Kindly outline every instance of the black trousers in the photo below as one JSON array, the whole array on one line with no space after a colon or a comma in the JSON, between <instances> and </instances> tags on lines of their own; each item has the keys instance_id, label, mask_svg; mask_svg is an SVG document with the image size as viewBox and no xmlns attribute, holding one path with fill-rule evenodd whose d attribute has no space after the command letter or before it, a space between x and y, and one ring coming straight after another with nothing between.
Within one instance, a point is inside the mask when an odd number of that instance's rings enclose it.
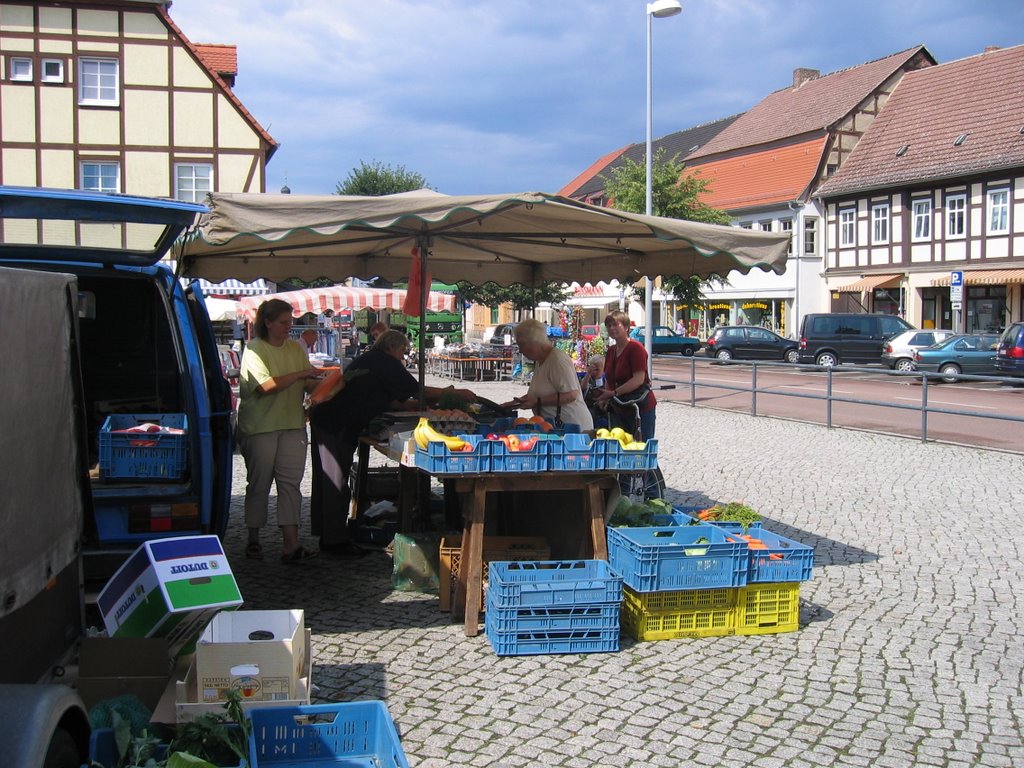
<instances>
[{"instance_id":1,"label":"black trousers","mask_svg":"<svg viewBox=\"0 0 1024 768\"><path fill-rule=\"evenodd\" d=\"M356 449L358 445L358 434L344 430L340 432L318 429L311 425L311 449L312 469L310 506L311 532L320 536L320 545L326 547L345 543L351 540L347 524L351 501L350 475Z\"/></svg>"}]
</instances>

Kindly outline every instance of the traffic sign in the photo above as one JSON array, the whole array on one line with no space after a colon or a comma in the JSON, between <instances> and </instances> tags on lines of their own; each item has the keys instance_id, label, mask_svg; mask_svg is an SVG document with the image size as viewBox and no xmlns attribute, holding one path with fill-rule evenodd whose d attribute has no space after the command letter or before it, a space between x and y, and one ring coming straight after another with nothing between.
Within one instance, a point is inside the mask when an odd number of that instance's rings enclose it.
<instances>
[{"instance_id":1,"label":"traffic sign","mask_svg":"<svg viewBox=\"0 0 1024 768\"><path fill-rule=\"evenodd\" d=\"M960 311L962 307L961 301L957 300L953 300L951 303L952 309L955 311Z\"/></svg>"},{"instance_id":2,"label":"traffic sign","mask_svg":"<svg viewBox=\"0 0 1024 768\"><path fill-rule=\"evenodd\" d=\"M963 271L951 271L950 285L959 287L963 285Z\"/></svg>"},{"instance_id":3,"label":"traffic sign","mask_svg":"<svg viewBox=\"0 0 1024 768\"><path fill-rule=\"evenodd\" d=\"M962 301L963 295L963 285L950 285L950 300L954 303L958 303Z\"/></svg>"}]
</instances>

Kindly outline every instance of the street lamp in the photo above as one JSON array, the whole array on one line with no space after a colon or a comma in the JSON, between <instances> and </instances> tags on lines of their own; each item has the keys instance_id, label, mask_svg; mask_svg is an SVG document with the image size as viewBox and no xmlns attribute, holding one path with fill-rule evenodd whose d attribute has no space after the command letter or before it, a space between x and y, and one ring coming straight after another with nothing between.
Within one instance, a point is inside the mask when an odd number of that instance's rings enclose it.
<instances>
[{"instance_id":1,"label":"street lamp","mask_svg":"<svg viewBox=\"0 0 1024 768\"><path fill-rule=\"evenodd\" d=\"M656 0L646 5L646 142L645 211L646 215L653 215L653 199L652 124L653 120L652 101L652 85L653 77L652 54L652 19L670 17L682 12L680 0ZM651 276L645 276L645 314L646 320L645 347L648 358L648 375L653 376L653 286Z\"/></svg>"}]
</instances>

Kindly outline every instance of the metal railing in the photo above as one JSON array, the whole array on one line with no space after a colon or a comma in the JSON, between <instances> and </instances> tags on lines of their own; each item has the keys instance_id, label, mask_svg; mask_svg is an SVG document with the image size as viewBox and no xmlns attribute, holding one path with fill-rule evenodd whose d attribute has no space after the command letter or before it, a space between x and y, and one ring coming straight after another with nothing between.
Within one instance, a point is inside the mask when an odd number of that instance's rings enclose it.
<instances>
[{"instance_id":1,"label":"metal railing","mask_svg":"<svg viewBox=\"0 0 1024 768\"><path fill-rule=\"evenodd\" d=\"M740 393L751 393L750 416L758 416L757 398L759 394L812 400L825 402L825 426L834 428L833 404L838 403L868 406L905 411L919 411L921 416L920 436L921 442L928 442L928 416L934 414L1024 423L1024 416L934 406L929 403L930 389L937 383L953 383L961 381L973 381L1024 386L1024 380L1019 378L970 374L944 374L914 371L904 372L868 367L843 366L839 368L809 364L794 364L766 361L713 361L713 365L751 369L751 386L743 386L698 378L698 358L689 358L690 379L686 381L664 377L655 377L656 381L674 384L676 389L689 386L689 405L697 407L697 389L715 389ZM833 392L834 377L852 373L916 379L921 380L921 400L915 404L839 396ZM758 387L758 368L770 368L825 373L825 393L791 392L774 387Z\"/></svg>"}]
</instances>

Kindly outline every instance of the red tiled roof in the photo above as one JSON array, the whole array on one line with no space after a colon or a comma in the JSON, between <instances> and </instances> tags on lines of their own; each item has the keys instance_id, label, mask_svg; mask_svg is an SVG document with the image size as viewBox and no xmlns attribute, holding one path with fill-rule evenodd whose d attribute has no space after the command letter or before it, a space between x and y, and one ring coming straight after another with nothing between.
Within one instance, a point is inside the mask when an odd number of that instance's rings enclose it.
<instances>
[{"instance_id":1,"label":"red tiled roof","mask_svg":"<svg viewBox=\"0 0 1024 768\"><path fill-rule=\"evenodd\" d=\"M196 43L194 46L198 55L209 69L219 74L224 74L232 76L237 75L238 71L237 62L237 46L227 44L214 44Z\"/></svg>"},{"instance_id":2,"label":"red tiled roof","mask_svg":"<svg viewBox=\"0 0 1024 768\"><path fill-rule=\"evenodd\" d=\"M902 67L916 68L934 63L934 59L923 45L905 51L806 81L796 88L787 87L769 95L692 155L690 160L828 129L847 115L870 94Z\"/></svg>"},{"instance_id":3,"label":"red tiled roof","mask_svg":"<svg viewBox=\"0 0 1024 768\"><path fill-rule=\"evenodd\" d=\"M266 160L270 159L278 147L278 143L261 125L236 96L227 82L204 61L197 48L184 34L170 17L167 6L160 6L156 8L158 13L173 32L193 55L199 64L204 67L218 86L223 90L225 95L245 119L268 145Z\"/></svg>"},{"instance_id":4,"label":"red tiled roof","mask_svg":"<svg viewBox=\"0 0 1024 768\"><path fill-rule=\"evenodd\" d=\"M857 191L1024 166L1024 45L999 49L911 73L905 76L882 111L838 172L818 189L818 194L831 196ZM957 147L953 141L964 134L967 138ZM903 146L908 147L900 157L896 152Z\"/></svg>"},{"instance_id":5,"label":"red tiled roof","mask_svg":"<svg viewBox=\"0 0 1024 768\"><path fill-rule=\"evenodd\" d=\"M700 196L701 202L718 209L732 211L795 200L801 197L815 177L829 136L821 132L814 138L797 142L781 144L755 152L733 153L726 157L693 164L689 167L708 182L708 190Z\"/></svg>"},{"instance_id":6,"label":"red tiled roof","mask_svg":"<svg viewBox=\"0 0 1024 768\"><path fill-rule=\"evenodd\" d=\"M561 189L558 193L559 195L568 196L578 189L582 184L590 179L623 154L632 145L627 145L619 149L613 151L600 158Z\"/></svg>"}]
</instances>

